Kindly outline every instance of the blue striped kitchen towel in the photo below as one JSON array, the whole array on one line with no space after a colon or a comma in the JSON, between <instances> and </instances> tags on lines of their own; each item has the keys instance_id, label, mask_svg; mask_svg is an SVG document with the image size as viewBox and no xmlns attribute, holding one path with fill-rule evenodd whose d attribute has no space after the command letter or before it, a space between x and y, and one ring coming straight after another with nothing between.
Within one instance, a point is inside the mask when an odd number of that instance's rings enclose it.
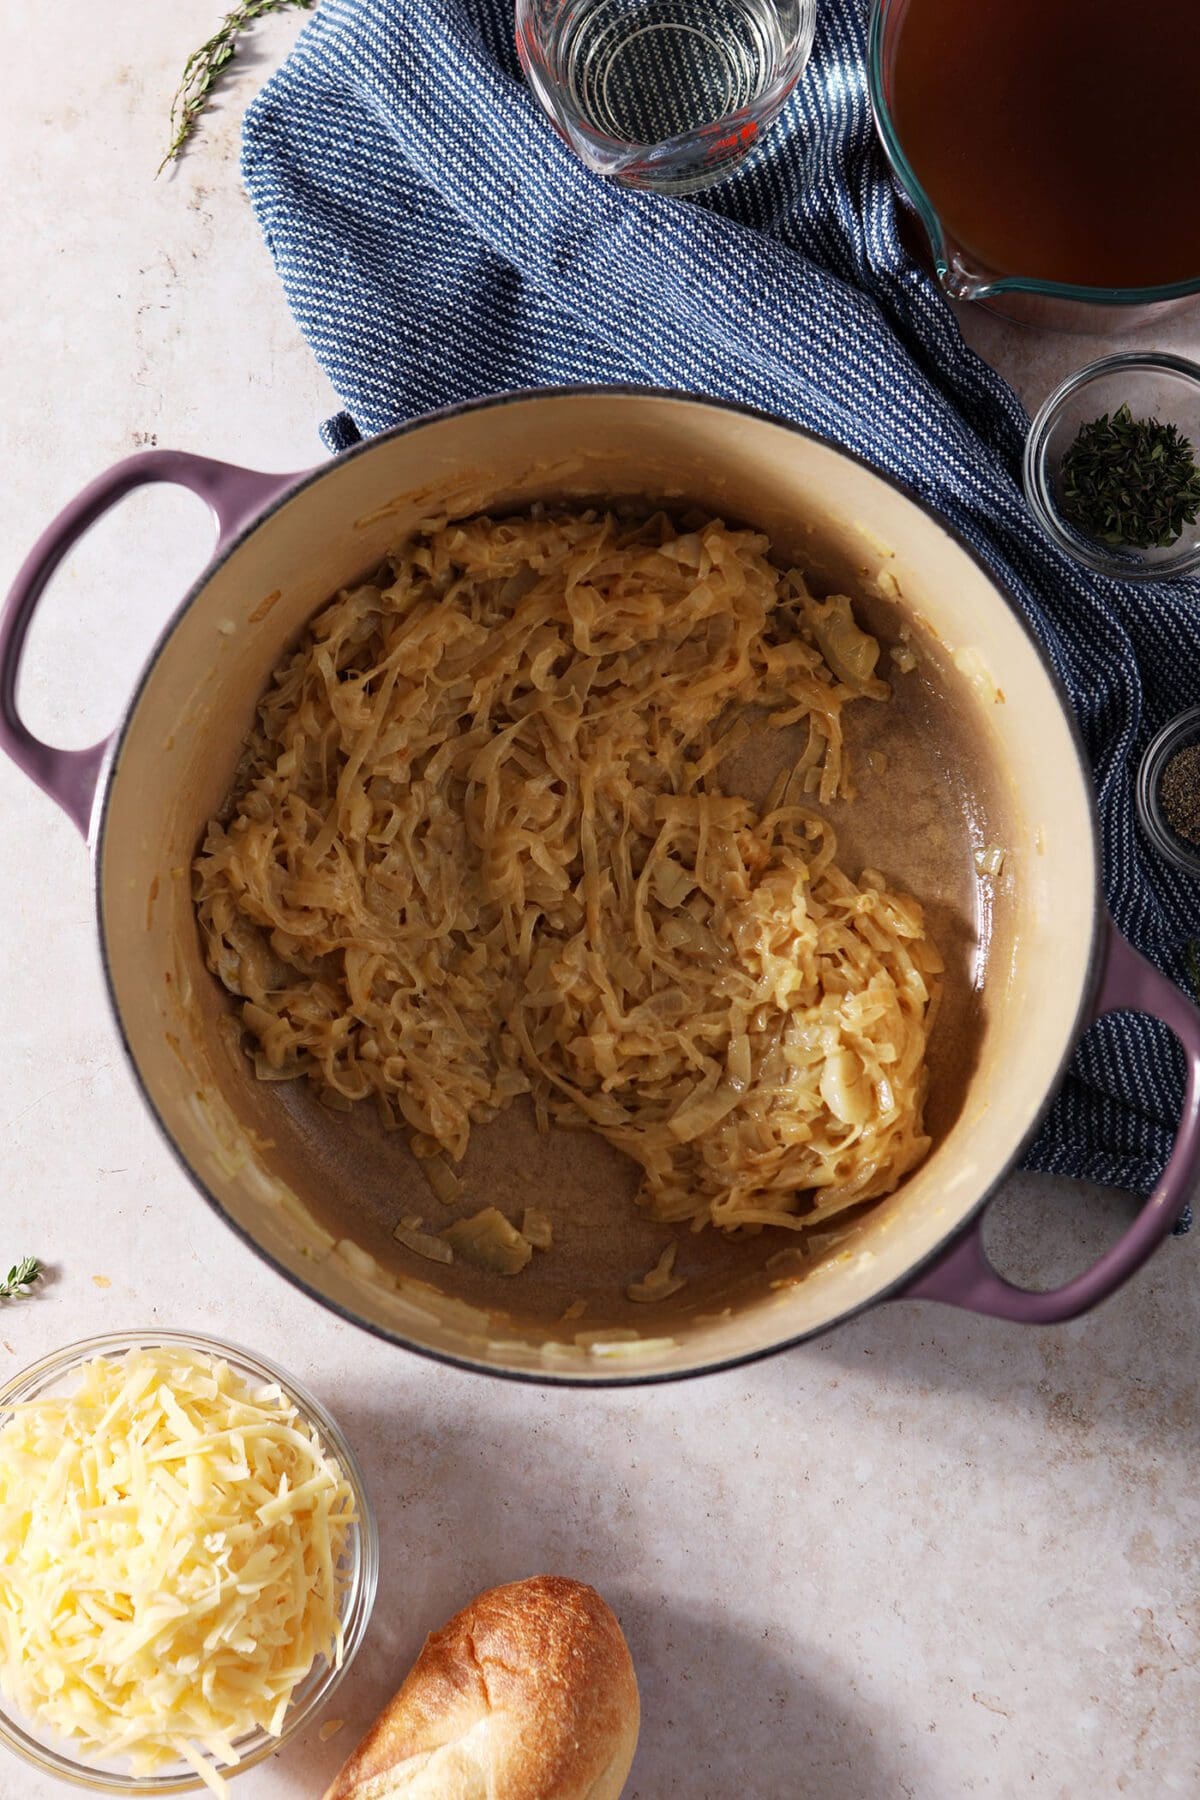
<instances>
[{"instance_id":1,"label":"blue striped kitchen towel","mask_svg":"<svg viewBox=\"0 0 1200 1800\"><path fill-rule=\"evenodd\" d=\"M250 107L244 130L244 180L297 320L347 407L323 429L334 450L431 408L501 390L563 382L635 382L735 399L803 423L901 479L946 516L1015 594L1073 697L1092 761L1100 804L1107 898L1119 925L1159 966L1186 985L1186 943L1200 927L1198 891L1151 853L1136 827L1130 783L1140 749L1165 718L1200 696L1194 649L1200 635L1200 582L1134 588L1086 576L1042 539L1023 505L1017 473L1027 418L1008 386L964 345L950 308L900 242L898 204L873 133L865 76L866 0L819 0L814 56L781 120L741 171L695 202L627 191L591 175L558 140L522 84L512 40L512 0L323 0L288 60ZM1028 1161L1033 1167L1146 1191L1164 1165L1182 1098L1182 1058L1164 1026L1122 1016L1092 1029Z\"/></svg>"}]
</instances>

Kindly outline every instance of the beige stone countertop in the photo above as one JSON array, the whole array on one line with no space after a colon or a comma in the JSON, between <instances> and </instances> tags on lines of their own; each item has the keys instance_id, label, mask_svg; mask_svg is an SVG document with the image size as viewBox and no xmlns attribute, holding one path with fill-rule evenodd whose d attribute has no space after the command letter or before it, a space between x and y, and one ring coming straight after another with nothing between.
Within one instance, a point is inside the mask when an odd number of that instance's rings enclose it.
<instances>
[{"instance_id":1,"label":"beige stone countertop","mask_svg":"<svg viewBox=\"0 0 1200 1800\"><path fill-rule=\"evenodd\" d=\"M640 1672L645 1724L626 1800L955 1800L959 1797L1200 1795L1200 1490L1197 1455L1200 1238L1171 1243L1114 1300L1072 1326L1033 1332L914 1302L885 1306L808 1346L744 1370L666 1388L586 1393L511 1386L432 1365L359 1333L290 1288L217 1221L185 1180L139 1102L101 995L85 850L53 805L0 762L0 1011L7 1048L0 1112L0 1256L37 1252L50 1271L35 1299L0 1307L0 1376L87 1333L157 1324L225 1335L278 1360L329 1403L362 1455L381 1522L383 1582L366 1648L330 1710L345 1725L323 1744L316 1729L235 1784L239 1800L314 1800L434 1627L484 1585L547 1569L594 1580L620 1613ZM236 175L239 113L301 21L267 20L179 173L154 183L169 99L186 53L216 25L216 0L63 0L48 8L0 0L4 365L0 584L55 510L98 470L142 444L188 448L266 468L298 468L320 457L314 426L336 403L292 323ZM69 560L39 618L22 688L31 723L56 741L79 746L110 728L158 627L208 553L208 521L191 495L165 489L133 497ZM1014 1177L994 1209L992 1238L1005 1270L1024 1280L1059 1278L1098 1252L1129 1212L1125 1198L1060 1181ZM967 332L1033 402L1102 343L1035 336L974 315ZM74 1791L0 1755L0 1800L61 1800ZM1200 355L1200 316L1142 340Z\"/></svg>"}]
</instances>

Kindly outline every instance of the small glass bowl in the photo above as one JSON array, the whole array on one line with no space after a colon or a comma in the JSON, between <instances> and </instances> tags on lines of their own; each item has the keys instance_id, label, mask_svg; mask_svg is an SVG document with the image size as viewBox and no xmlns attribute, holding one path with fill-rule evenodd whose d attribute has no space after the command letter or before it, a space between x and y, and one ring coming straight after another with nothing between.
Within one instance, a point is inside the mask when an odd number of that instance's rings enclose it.
<instances>
[{"instance_id":1,"label":"small glass bowl","mask_svg":"<svg viewBox=\"0 0 1200 1800\"><path fill-rule=\"evenodd\" d=\"M222 1359L252 1383L276 1383L339 1463L353 1492L357 1523L350 1528L347 1577L339 1609L344 1631L344 1655L340 1669L320 1658L294 1693L279 1736L259 1730L238 1741L239 1761L218 1767L224 1779L239 1775L274 1753L312 1719L338 1688L361 1646L373 1607L378 1579L378 1529L358 1460L337 1424L321 1404L281 1368L236 1346L202 1335L156 1330L108 1334L77 1342L29 1367L0 1386L0 1427L14 1404L72 1391L72 1375L84 1364L103 1354L116 1356L131 1349L170 1347ZM131 1796L163 1796L201 1791L205 1785L185 1762L139 1778L124 1768L75 1758L66 1742L15 1710L0 1696L0 1745L15 1752L42 1772L95 1793ZM8 1792L8 1782L0 1775L0 1792Z\"/></svg>"},{"instance_id":2,"label":"small glass bowl","mask_svg":"<svg viewBox=\"0 0 1200 1800\"><path fill-rule=\"evenodd\" d=\"M1184 711L1171 720L1158 732L1145 751L1139 767L1136 790L1136 805L1143 830L1159 853L1177 868L1200 879L1200 846L1193 845L1174 831L1167 819L1159 798L1159 784L1167 764L1176 752L1190 744L1200 743L1200 705Z\"/></svg>"},{"instance_id":3,"label":"small glass bowl","mask_svg":"<svg viewBox=\"0 0 1200 1800\"><path fill-rule=\"evenodd\" d=\"M1152 417L1176 425L1200 461L1200 365L1166 353L1125 353L1102 358L1069 377L1048 396L1034 419L1026 441L1023 462L1023 483L1028 504L1047 535L1074 559L1096 573L1123 580L1161 580L1180 576L1200 567L1200 517L1171 546L1142 549L1108 545L1083 532L1060 510L1061 463L1082 425L1127 403L1134 417Z\"/></svg>"}]
</instances>

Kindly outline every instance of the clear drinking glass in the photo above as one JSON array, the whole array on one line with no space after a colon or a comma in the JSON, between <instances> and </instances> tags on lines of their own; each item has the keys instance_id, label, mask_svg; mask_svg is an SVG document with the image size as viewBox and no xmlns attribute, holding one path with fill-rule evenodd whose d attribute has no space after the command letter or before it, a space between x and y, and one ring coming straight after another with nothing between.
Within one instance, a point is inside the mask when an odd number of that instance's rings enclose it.
<instances>
[{"instance_id":1,"label":"clear drinking glass","mask_svg":"<svg viewBox=\"0 0 1200 1800\"><path fill-rule=\"evenodd\" d=\"M634 186L675 194L693 192L717 182L739 165L777 116L808 61L814 32L816 0L516 0L516 43L529 86L565 140L591 169Z\"/></svg>"}]
</instances>

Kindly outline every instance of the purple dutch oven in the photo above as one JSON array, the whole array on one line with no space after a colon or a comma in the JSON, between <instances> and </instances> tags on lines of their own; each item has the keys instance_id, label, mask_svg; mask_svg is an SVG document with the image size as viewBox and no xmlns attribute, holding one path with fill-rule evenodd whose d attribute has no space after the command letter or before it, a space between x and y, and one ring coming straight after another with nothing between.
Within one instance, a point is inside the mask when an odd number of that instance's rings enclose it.
<instances>
[{"instance_id":1,"label":"purple dutch oven","mask_svg":"<svg viewBox=\"0 0 1200 1800\"><path fill-rule=\"evenodd\" d=\"M264 475L184 453L151 451L119 464L80 493L43 535L17 578L0 625L0 747L71 816L92 847L100 948L117 1027L145 1099L190 1177L220 1215L269 1262L324 1304L396 1343L483 1371L551 1381L640 1381L699 1373L787 1347L884 1298L931 1298L1022 1323L1066 1321L1114 1293L1169 1232L1200 1173L1200 1013L1114 930L1099 899L1097 838L1088 770L1065 697L1003 590L940 519L887 479L809 433L729 405L645 391L583 389L504 396L411 423L303 475ZM193 912L189 869L205 824L226 797L256 704L280 658L328 595L366 573L422 518L597 497L686 502L766 530L776 551L853 593L884 637L904 624L919 652L916 749L967 740L986 801L962 801L963 766L945 771L944 818L963 817L962 855L973 841L1004 844L1004 872L969 919L973 959L962 1008L970 1045L930 1088L936 1139L928 1160L822 1255L782 1255L778 1233L727 1241L708 1231L680 1248L688 1286L656 1306L631 1306L623 1287L652 1264L668 1234L637 1214L628 1164L583 1134L512 1135L467 1170L485 1204L536 1201L555 1216L555 1249L514 1282L421 1261L391 1236L400 1214L432 1205L406 1145L364 1117L327 1112L301 1084L258 1084L230 1026L228 1002L205 967ZM1142 1009L1167 1022L1187 1056L1187 1091L1176 1145L1162 1178L1119 1240L1092 1266L1053 1292L1024 1292L992 1270L980 1236L985 1205L1037 1129L1082 1029L1102 1013ZM48 579L75 539L128 491L153 482L179 482L210 503L219 532L215 558L169 621L116 731L90 750L62 751L39 742L20 720L15 693L23 642Z\"/></svg>"}]
</instances>

